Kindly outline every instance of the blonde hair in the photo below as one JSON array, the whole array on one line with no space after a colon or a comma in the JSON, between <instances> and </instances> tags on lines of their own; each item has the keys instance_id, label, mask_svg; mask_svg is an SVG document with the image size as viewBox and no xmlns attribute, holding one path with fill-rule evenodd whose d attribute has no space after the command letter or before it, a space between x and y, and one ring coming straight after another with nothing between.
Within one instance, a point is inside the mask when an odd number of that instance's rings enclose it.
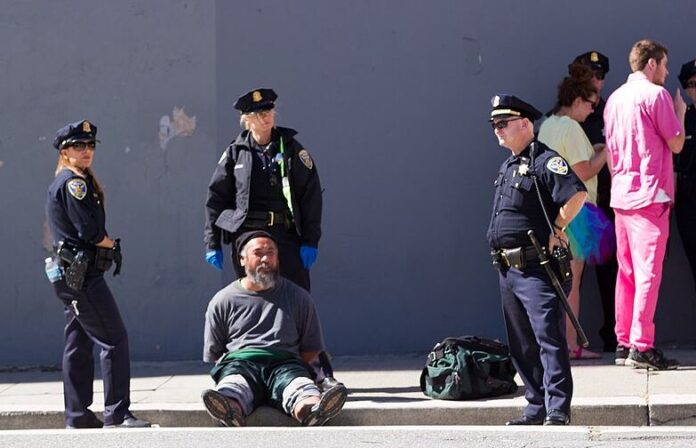
<instances>
[{"instance_id":1,"label":"blonde hair","mask_svg":"<svg viewBox=\"0 0 696 448\"><path fill-rule=\"evenodd\" d=\"M58 160L54 175L56 176L65 169L67 169L82 177L89 176L92 178L94 187L100 200L104 205L105 197L104 190L101 183L100 183L91 167L88 167L83 170L81 170L69 163L69 158L64 154L62 149L59 154Z\"/></svg>"}]
</instances>

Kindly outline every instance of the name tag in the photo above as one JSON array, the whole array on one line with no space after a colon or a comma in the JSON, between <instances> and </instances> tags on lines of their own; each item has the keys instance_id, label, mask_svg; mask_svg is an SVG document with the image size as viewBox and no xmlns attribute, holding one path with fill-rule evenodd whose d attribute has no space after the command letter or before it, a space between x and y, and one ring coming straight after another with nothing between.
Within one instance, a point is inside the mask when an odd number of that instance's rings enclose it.
<instances>
[{"instance_id":1,"label":"name tag","mask_svg":"<svg viewBox=\"0 0 696 448\"><path fill-rule=\"evenodd\" d=\"M242 164L237 164L238 165L235 165L234 169L237 170L235 169L240 169L244 167L244 165Z\"/></svg>"}]
</instances>

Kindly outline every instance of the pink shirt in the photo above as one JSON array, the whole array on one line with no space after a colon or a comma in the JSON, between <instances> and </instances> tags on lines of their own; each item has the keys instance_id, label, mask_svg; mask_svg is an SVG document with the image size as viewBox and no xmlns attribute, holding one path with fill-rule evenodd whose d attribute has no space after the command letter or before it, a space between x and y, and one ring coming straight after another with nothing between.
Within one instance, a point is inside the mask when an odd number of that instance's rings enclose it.
<instances>
[{"instance_id":1,"label":"pink shirt","mask_svg":"<svg viewBox=\"0 0 696 448\"><path fill-rule=\"evenodd\" d=\"M604 113L606 141L612 177L611 194L611 207L626 210L642 208L656 202L664 202L665 192L671 202L674 197L672 154L666 142L682 132L681 125L676 116L672 99L666 89L649 81L642 72L635 72L628 76L627 82L616 90L608 99Z\"/></svg>"}]
</instances>

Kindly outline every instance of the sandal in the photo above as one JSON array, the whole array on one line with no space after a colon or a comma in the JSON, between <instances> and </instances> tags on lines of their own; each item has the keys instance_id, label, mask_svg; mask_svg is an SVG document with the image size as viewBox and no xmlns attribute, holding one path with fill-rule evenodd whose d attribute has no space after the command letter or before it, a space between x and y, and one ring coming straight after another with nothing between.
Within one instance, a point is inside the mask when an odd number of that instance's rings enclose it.
<instances>
[{"instance_id":1,"label":"sandal","mask_svg":"<svg viewBox=\"0 0 696 448\"><path fill-rule=\"evenodd\" d=\"M588 350L587 350L582 347L578 347L575 349L569 349L569 360L582 360L599 359L601 358L601 354Z\"/></svg>"}]
</instances>

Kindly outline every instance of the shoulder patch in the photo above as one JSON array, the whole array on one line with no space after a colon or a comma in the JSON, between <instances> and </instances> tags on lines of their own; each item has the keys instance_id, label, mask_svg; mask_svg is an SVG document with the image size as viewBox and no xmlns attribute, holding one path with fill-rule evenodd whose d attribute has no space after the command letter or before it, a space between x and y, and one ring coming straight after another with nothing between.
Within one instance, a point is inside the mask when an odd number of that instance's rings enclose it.
<instances>
[{"instance_id":1,"label":"shoulder patch","mask_svg":"<svg viewBox=\"0 0 696 448\"><path fill-rule=\"evenodd\" d=\"M562 157L558 156L554 156L548 160L546 164L546 168L553 173L561 175L567 175L569 171L569 168L567 163Z\"/></svg>"},{"instance_id":2,"label":"shoulder patch","mask_svg":"<svg viewBox=\"0 0 696 448\"><path fill-rule=\"evenodd\" d=\"M307 150L303 149L299 152L299 154L298 155L303 164L310 170L313 168L313 161L310 156Z\"/></svg>"},{"instance_id":3,"label":"shoulder patch","mask_svg":"<svg viewBox=\"0 0 696 448\"><path fill-rule=\"evenodd\" d=\"M78 200L82 200L87 194L87 184L83 179L73 178L68 181L67 185L69 193Z\"/></svg>"}]
</instances>

